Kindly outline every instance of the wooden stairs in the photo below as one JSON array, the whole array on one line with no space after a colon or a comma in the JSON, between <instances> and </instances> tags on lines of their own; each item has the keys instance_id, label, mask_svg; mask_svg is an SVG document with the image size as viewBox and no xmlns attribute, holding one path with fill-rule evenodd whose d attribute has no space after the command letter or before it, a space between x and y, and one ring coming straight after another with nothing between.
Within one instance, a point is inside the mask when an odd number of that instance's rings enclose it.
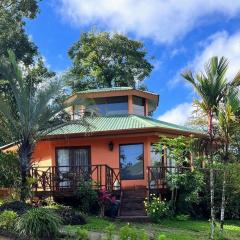
<instances>
[{"instance_id":1,"label":"wooden stairs","mask_svg":"<svg viewBox=\"0 0 240 240\"><path fill-rule=\"evenodd\" d=\"M123 189L122 191L121 202L119 218L127 220L135 219L146 219L148 218L146 212L144 208L144 201L147 196L147 191L146 187L130 187L132 188Z\"/></svg>"}]
</instances>

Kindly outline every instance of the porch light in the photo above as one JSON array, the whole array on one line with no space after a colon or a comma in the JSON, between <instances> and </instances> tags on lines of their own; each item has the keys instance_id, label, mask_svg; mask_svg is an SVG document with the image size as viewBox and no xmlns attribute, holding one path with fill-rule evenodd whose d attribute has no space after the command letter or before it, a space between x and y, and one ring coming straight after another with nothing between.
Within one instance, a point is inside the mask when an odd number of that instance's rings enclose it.
<instances>
[{"instance_id":1,"label":"porch light","mask_svg":"<svg viewBox=\"0 0 240 240\"><path fill-rule=\"evenodd\" d=\"M113 151L114 145L112 141L110 142L109 142L108 146L110 151Z\"/></svg>"}]
</instances>

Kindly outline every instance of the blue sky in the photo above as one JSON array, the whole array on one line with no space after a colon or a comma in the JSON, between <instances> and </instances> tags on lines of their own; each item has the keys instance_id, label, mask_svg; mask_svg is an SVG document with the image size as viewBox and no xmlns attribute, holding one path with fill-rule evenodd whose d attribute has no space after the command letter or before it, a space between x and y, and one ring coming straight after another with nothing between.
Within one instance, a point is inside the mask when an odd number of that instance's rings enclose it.
<instances>
[{"instance_id":1,"label":"blue sky","mask_svg":"<svg viewBox=\"0 0 240 240\"><path fill-rule=\"evenodd\" d=\"M201 70L205 62L213 55L224 56L229 59L230 65L227 75L230 79L240 68L240 0L160 0L43 0L40 4L41 11L36 20L27 21L26 30L38 47L49 68L57 72L66 71L71 64L67 52L71 45L78 40L81 32L91 30L94 26L101 30L124 33L130 37L143 41L150 57L154 55L155 59L152 63L155 67L150 77L145 82L149 90L160 94L160 104L154 115L156 118L175 123L184 124L193 110L192 103L194 92L179 75L184 69L189 68L195 72Z\"/></svg>"}]
</instances>

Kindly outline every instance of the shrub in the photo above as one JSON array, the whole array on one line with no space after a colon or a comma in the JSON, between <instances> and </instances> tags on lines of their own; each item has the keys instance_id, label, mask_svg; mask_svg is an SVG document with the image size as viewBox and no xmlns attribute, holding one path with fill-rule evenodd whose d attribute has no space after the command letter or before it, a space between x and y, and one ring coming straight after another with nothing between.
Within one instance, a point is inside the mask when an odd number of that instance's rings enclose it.
<instances>
[{"instance_id":1,"label":"shrub","mask_svg":"<svg viewBox=\"0 0 240 240\"><path fill-rule=\"evenodd\" d=\"M115 229L115 225L113 224L109 224L109 226L107 226L105 230L106 230L107 235L106 240L113 240L114 238L113 233Z\"/></svg>"},{"instance_id":2,"label":"shrub","mask_svg":"<svg viewBox=\"0 0 240 240\"><path fill-rule=\"evenodd\" d=\"M156 238L156 240L166 240L167 238L166 239L166 235L162 234L159 234Z\"/></svg>"},{"instance_id":3,"label":"shrub","mask_svg":"<svg viewBox=\"0 0 240 240\"><path fill-rule=\"evenodd\" d=\"M182 214L180 214L176 216L176 220L181 221L186 221L190 219L190 216L188 215Z\"/></svg>"},{"instance_id":4,"label":"shrub","mask_svg":"<svg viewBox=\"0 0 240 240\"><path fill-rule=\"evenodd\" d=\"M81 225L86 224L86 217L83 213L79 212L77 212L69 206L59 205L61 204L56 204L54 205L45 207L45 208L53 210L58 216L60 216L63 222L63 224L68 225Z\"/></svg>"},{"instance_id":5,"label":"shrub","mask_svg":"<svg viewBox=\"0 0 240 240\"><path fill-rule=\"evenodd\" d=\"M136 239L141 240L148 240L149 238L148 234L147 233L144 229L142 229L138 231L138 238Z\"/></svg>"},{"instance_id":6,"label":"shrub","mask_svg":"<svg viewBox=\"0 0 240 240\"><path fill-rule=\"evenodd\" d=\"M89 240L88 231L84 229L78 228L77 229L76 233L77 237L77 240Z\"/></svg>"},{"instance_id":7,"label":"shrub","mask_svg":"<svg viewBox=\"0 0 240 240\"><path fill-rule=\"evenodd\" d=\"M61 220L59 216L58 216L48 209L42 208L34 208L32 209L27 211L27 212L20 216L16 226L16 230L22 235L24 236L31 237L34 239L52 239L56 238L59 233L59 229L61 224Z\"/></svg>"},{"instance_id":8,"label":"shrub","mask_svg":"<svg viewBox=\"0 0 240 240\"><path fill-rule=\"evenodd\" d=\"M98 197L97 193L93 188L92 190L92 186L91 182L82 182L79 187L75 194L78 204L78 208L81 209L79 210L85 213L93 213L92 210L99 208L98 203Z\"/></svg>"},{"instance_id":9,"label":"shrub","mask_svg":"<svg viewBox=\"0 0 240 240\"><path fill-rule=\"evenodd\" d=\"M14 201L10 202L6 202L1 205L0 206L0 212L6 210L11 210L15 212L19 215L23 214L24 213L28 210L32 208L33 207L29 204L23 203L25 202L17 201Z\"/></svg>"},{"instance_id":10,"label":"shrub","mask_svg":"<svg viewBox=\"0 0 240 240\"><path fill-rule=\"evenodd\" d=\"M144 202L144 204L145 208L151 219L155 222L159 222L160 220L161 219L167 217L170 213L169 206L165 201L161 201L161 199L155 195L153 194L150 195L151 199L149 200L146 198Z\"/></svg>"},{"instance_id":11,"label":"shrub","mask_svg":"<svg viewBox=\"0 0 240 240\"><path fill-rule=\"evenodd\" d=\"M118 239L123 240L137 240L137 235L138 237L137 231L136 229L131 227L130 225L127 225L121 228L120 229L120 238Z\"/></svg>"},{"instance_id":12,"label":"shrub","mask_svg":"<svg viewBox=\"0 0 240 240\"><path fill-rule=\"evenodd\" d=\"M13 228L14 227L17 216L17 213L13 211L9 210L7 210L3 211L0 215L0 228L2 228L8 230Z\"/></svg>"},{"instance_id":13,"label":"shrub","mask_svg":"<svg viewBox=\"0 0 240 240\"><path fill-rule=\"evenodd\" d=\"M4 153L0 151L0 187L13 188L15 188L19 186L21 181L20 172L20 163L18 158L16 154L12 152Z\"/></svg>"}]
</instances>

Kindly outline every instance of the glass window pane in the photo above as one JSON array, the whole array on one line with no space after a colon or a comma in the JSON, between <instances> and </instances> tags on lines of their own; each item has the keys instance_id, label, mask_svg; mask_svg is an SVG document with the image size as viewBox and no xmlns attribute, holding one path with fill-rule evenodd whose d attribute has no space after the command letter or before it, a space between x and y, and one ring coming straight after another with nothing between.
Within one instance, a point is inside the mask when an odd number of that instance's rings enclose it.
<instances>
[{"instance_id":1,"label":"glass window pane","mask_svg":"<svg viewBox=\"0 0 240 240\"><path fill-rule=\"evenodd\" d=\"M140 97L133 96L133 112L134 114L144 116L145 114L145 99Z\"/></svg>"},{"instance_id":2,"label":"glass window pane","mask_svg":"<svg viewBox=\"0 0 240 240\"><path fill-rule=\"evenodd\" d=\"M160 164L161 162L162 164L162 154L161 152L157 152L154 147L152 143L151 146L151 156L150 154L151 158L151 165L154 166L159 166Z\"/></svg>"},{"instance_id":3,"label":"glass window pane","mask_svg":"<svg viewBox=\"0 0 240 240\"><path fill-rule=\"evenodd\" d=\"M120 97L115 97L103 98L99 98L95 99L95 103L99 112L99 114L104 115L112 115L123 114L127 114L128 112L128 100L127 96L122 96Z\"/></svg>"},{"instance_id":4,"label":"glass window pane","mask_svg":"<svg viewBox=\"0 0 240 240\"><path fill-rule=\"evenodd\" d=\"M121 179L123 180L142 179L144 178L143 164L144 158L144 148L143 144L133 144L129 145L120 145L120 161L121 175Z\"/></svg>"}]
</instances>

